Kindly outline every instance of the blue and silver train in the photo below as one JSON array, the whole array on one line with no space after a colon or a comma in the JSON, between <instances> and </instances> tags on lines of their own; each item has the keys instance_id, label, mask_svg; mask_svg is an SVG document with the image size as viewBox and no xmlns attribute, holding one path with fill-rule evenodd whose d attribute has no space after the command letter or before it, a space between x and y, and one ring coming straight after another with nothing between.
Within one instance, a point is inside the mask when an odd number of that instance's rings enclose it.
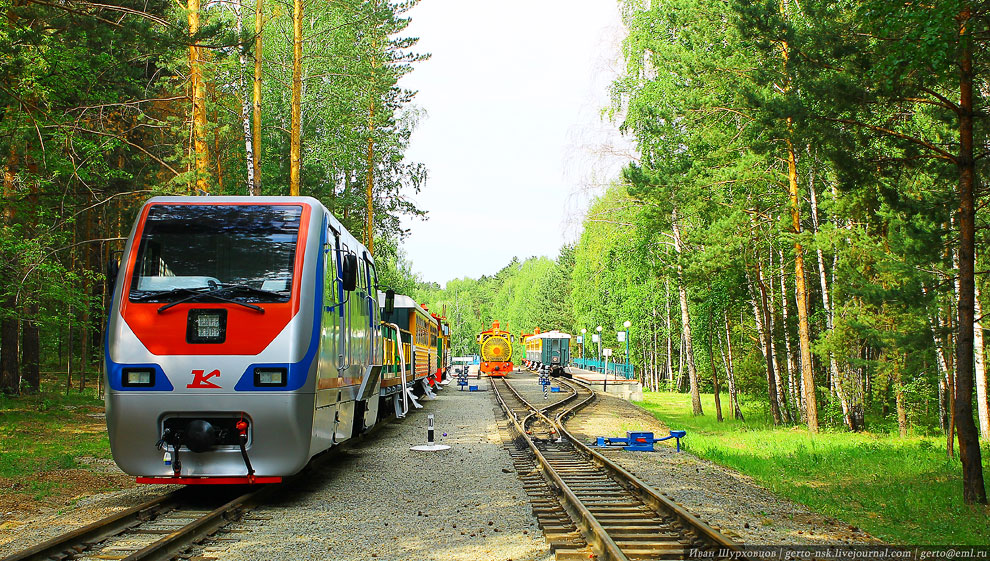
<instances>
[{"instance_id":1,"label":"blue and silver train","mask_svg":"<svg viewBox=\"0 0 990 561\"><path fill-rule=\"evenodd\" d=\"M368 252L318 200L307 197L155 197L143 205L125 247L112 298L105 345L107 423L113 457L122 470L144 483L273 483L302 469L313 456L365 431L396 408L404 392L382 391L383 357L396 355L396 342L383 336L376 266ZM415 375L400 375L407 387L415 383Z\"/></svg>"}]
</instances>

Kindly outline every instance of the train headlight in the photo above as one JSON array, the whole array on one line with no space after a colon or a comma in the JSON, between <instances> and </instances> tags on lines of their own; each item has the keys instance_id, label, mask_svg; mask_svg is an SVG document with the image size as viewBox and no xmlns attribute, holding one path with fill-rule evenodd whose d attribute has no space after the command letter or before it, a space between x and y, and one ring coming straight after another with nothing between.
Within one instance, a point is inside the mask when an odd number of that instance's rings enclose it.
<instances>
[{"instance_id":1,"label":"train headlight","mask_svg":"<svg viewBox=\"0 0 990 561\"><path fill-rule=\"evenodd\" d=\"M187 343L223 343L225 340L227 309L193 309L188 312L187 323Z\"/></svg>"},{"instance_id":2,"label":"train headlight","mask_svg":"<svg viewBox=\"0 0 990 561\"><path fill-rule=\"evenodd\" d=\"M154 385L155 379L155 370L147 368L124 368L122 374L122 385L126 387L150 387Z\"/></svg>"},{"instance_id":3,"label":"train headlight","mask_svg":"<svg viewBox=\"0 0 990 561\"><path fill-rule=\"evenodd\" d=\"M287 385L287 368L257 367L254 371L254 378L255 386L260 387L283 387Z\"/></svg>"}]
</instances>

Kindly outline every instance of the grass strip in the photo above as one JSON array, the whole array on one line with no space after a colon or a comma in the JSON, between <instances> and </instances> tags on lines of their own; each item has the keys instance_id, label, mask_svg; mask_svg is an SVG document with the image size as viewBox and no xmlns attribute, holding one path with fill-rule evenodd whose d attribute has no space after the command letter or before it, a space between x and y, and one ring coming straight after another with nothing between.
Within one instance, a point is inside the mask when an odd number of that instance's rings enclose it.
<instances>
[{"instance_id":1,"label":"grass strip","mask_svg":"<svg viewBox=\"0 0 990 561\"><path fill-rule=\"evenodd\" d=\"M858 527L892 544L929 545L990 545L990 508L963 504L961 466L958 458L947 459L944 439L919 435L900 438L897 434L827 430L813 436L802 426L775 427L768 423L761 403L743 403L744 423L731 418L727 395L721 397L725 422L716 421L713 393L701 395L705 416L693 417L689 394L647 391L639 404L672 429L688 430L681 447L694 455L748 475L777 494L803 504L816 511ZM990 450L985 444L982 450L985 473L990 473Z\"/></svg>"},{"instance_id":2,"label":"grass strip","mask_svg":"<svg viewBox=\"0 0 990 561\"><path fill-rule=\"evenodd\" d=\"M45 472L81 467L77 459L84 457L107 459L111 457L103 412L103 402L91 391L80 393L73 391L67 395L58 391L45 391L35 394L11 397L0 394L0 478L20 480Z\"/></svg>"}]
</instances>

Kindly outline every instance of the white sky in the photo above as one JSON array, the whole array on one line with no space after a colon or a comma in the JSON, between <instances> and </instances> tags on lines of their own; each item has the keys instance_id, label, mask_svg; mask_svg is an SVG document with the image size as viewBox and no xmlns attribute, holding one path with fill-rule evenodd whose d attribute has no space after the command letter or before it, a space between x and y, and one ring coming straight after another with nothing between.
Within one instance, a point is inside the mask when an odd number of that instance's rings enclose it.
<instances>
[{"instance_id":1,"label":"white sky","mask_svg":"<svg viewBox=\"0 0 990 561\"><path fill-rule=\"evenodd\" d=\"M424 0L407 14L413 19L404 35L421 37L415 51L432 53L432 58L418 66L401 84L419 92L413 103L426 111L406 156L411 160L425 163L430 177L421 193L411 196L419 207L430 212L428 220L403 221L413 232L404 245L414 269L426 280L438 282L495 273L517 255L521 259L536 255L556 256L562 243L576 238L590 194L617 174L630 155L614 126L601 120L600 111L609 104L608 87L618 70L623 33L616 0L502 0L494 3L477 0ZM624 153L616 157L614 145Z\"/></svg>"}]
</instances>

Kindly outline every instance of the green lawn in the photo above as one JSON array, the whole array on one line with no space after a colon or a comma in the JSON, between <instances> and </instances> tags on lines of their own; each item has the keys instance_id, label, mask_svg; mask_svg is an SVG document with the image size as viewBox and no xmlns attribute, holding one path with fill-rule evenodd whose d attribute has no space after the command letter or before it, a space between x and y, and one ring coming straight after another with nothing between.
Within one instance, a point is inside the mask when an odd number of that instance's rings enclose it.
<instances>
[{"instance_id":1,"label":"green lawn","mask_svg":"<svg viewBox=\"0 0 990 561\"><path fill-rule=\"evenodd\" d=\"M903 438L885 433L851 433L835 430L812 435L800 427L775 428L766 422L761 405L743 406L746 423L727 418L723 423L716 422L713 394L702 395L704 417L693 417L689 394L650 392L640 404L671 428L688 430L682 445L690 453L749 475L771 490L820 512L859 527L889 543L918 545L935 544L990 545L990 508L965 505L962 500L961 468L958 459L946 459L944 439L918 436ZM990 449L983 447L984 472L990 475ZM728 396L721 397L724 416L728 414Z\"/></svg>"},{"instance_id":2,"label":"green lawn","mask_svg":"<svg viewBox=\"0 0 990 561\"><path fill-rule=\"evenodd\" d=\"M79 467L77 459L81 457L110 458L110 453L104 418L100 416L103 412L103 403L91 389L81 394L74 390L67 396L61 388L43 386L43 391L39 394L10 397L0 394L0 478L20 478L42 472Z\"/></svg>"}]
</instances>

